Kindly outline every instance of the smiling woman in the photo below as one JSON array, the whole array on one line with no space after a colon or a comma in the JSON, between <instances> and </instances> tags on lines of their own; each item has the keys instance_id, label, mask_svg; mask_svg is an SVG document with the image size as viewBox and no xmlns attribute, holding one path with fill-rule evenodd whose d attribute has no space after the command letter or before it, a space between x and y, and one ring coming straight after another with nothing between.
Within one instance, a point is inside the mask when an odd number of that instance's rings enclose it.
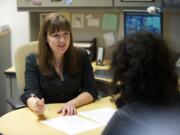
<instances>
[{"instance_id":1,"label":"smiling woman","mask_svg":"<svg viewBox=\"0 0 180 135\"><path fill-rule=\"evenodd\" d=\"M66 31L59 31L61 32L57 32L50 34L49 32L47 38L47 39L49 43L49 46L54 53L54 55L56 55L55 57L57 58L57 62L58 62L60 57L62 57L62 56L68 48L69 47L70 39L70 32ZM59 54L58 52L59 50Z\"/></svg>"},{"instance_id":2,"label":"smiling woman","mask_svg":"<svg viewBox=\"0 0 180 135\"><path fill-rule=\"evenodd\" d=\"M38 115L44 114L45 107L44 103L59 103L65 102L64 106L56 111L59 113L63 112L63 115L71 115L76 114L76 107L78 107L93 101L97 98L97 92L95 88L95 82L93 72L88 54L84 50L78 49L73 46L73 40L70 23L62 16L56 13L50 13L45 19L40 30L39 37L39 46L38 55L30 54L26 59L25 82L25 92L21 97L25 104L34 112Z\"/></svg>"}]
</instances>

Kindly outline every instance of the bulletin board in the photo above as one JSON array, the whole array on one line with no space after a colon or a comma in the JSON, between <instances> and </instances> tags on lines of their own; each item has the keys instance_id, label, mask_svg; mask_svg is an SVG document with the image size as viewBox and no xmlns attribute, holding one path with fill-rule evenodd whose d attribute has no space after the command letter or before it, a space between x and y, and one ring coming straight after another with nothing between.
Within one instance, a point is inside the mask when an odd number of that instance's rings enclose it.
<instances>
[{"instance_id":1,"label":"bulletin board","mask_svg":"<svg viewBox=\"0 0 180 135\"><path fill-rule=\"evenodd\" d=\"M110 52L116 43L122 36L122 25L123 21L121 16L122 16L121 12L109 10L81 10L75 9L71 10L67 10L63 9L65 10L60 10L57 12L63 15L70 21L72 29L74 41L89 41L93 39L93 38L97 38L97 46L105 48L105 57L109 58L111 54L111 52ZM44 13L40 15L40 22L42 23L44 16L48 13Z\"/></svg>"}]
</instances>

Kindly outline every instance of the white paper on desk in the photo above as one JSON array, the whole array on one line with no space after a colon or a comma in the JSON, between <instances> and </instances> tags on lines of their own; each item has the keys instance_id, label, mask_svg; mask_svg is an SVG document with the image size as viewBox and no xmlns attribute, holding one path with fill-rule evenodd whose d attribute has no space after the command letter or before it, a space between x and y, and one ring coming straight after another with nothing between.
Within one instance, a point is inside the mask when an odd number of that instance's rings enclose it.
<instances>
[{"instance_id":1,"label":"white paper on desk","mask_svg":"<svg viewBox=\"0 0 180 135\"><path fill-rule=\"evenodd\" d=\"M47 120L42 121L42 123L43 123L51 127L55 128L64 132L68 134L72 135L82 132L93 129L103 126L101 125L86 119L80 117L80 116L75 115L73 116L62 116L55 118Z\"/></svg>"},{"instance_id":2,"label":"white paper on desk","mask_svg":"<svg viewBox=\"0 0 180 135\"><path fill-rule=\"evenodd\" d=\"M92 120L97 122L103 125L107 125L107 124L112 117L116 110L111 108L106 107L104 108L96 109L91 111L87 111L79 112L78 114Z\"/></svg>"}]
</instances>

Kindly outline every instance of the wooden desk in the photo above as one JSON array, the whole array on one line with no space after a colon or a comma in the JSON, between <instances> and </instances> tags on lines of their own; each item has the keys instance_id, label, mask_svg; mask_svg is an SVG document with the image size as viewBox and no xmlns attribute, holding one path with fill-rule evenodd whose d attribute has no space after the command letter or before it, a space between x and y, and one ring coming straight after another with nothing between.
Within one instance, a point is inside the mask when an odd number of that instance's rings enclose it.
<instances>
[{"instance_id":1,"label":"wooden desk","mask_svg":"<svg viewBox=\"0 0 180 135\"><path fill-rule=\"evenodd\" d=\"M110 69L110 65L111 61L109 60L104 60L102 64L103 65L96 65L96 62L94 62L92 63L93 71L98 70L109 70ZM107 78L103 78L95 77L96 80L103 81L109 83L113 82L112 81L112 80Z\"/></svg>"},{"instance_id":2,"label":"wooden desk","mask_svg":"<svg viewBox=\"0 0 180 135\"><path fill-rule=\"evenodd\" d=\"M60 134L64 135L65 133L45 125L41 123L37 116L27 108L23 108L23 109L16 110L8 113L0 117L0 132L1 132L5 135L62 135ZM110 97L105 97L107 98L103 98L92 103L79 108L78 111L84 111L96 109L104 107L108 107L115 108L115 106L110 100L109 101ZM62 104L48 104L47 103L46 108L44 115L45 115L46 119L53 118L60 116L56 113L59 108L60 108ZM104 127L100 127L102 128L99 128L82 133L79 135L100 135ZM73 129L73 124L72 127Z\"/></svg>"},{"instance_id":3,"label":"wooden desk","mask_svg":"<svg viewBox=\"0 0 180 135\"><path fill-rule=\"evenodd\" d=\"M16 73L15 68L15 66L13 66L5 70L5 74L15 74Z\"/></svg>"},{"instance_id":4,"label":"wooden desk","mask_svg":"<svg viewBox=\"0 0 180 135\"><path fill-rule=\"evenodd\" d=\"M108 60L104 60L102 64L103 65L96 65L96 62L92 62L92 66L94 71L99 69L102 70L107 70L111 67L110 66L111 61L107 59Z\"/></svg>"}]
</instances>

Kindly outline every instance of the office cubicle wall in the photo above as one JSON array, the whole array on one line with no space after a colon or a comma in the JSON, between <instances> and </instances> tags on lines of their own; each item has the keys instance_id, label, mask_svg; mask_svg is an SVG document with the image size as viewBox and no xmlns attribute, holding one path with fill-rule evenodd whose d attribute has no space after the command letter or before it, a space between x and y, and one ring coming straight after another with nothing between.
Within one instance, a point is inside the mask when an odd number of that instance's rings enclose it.
<instances>
[{"instance_id":1,"label":"office cubicle wall","mask_svg":"<svg viewBox=\"0 0 180 135\"><path fill-rule=\"evenodd\" d=\"M10 43L11 45L10 40L10 31L6 31L4 32L0 32L0 116L5 113L6 113L8 109L6 101L6 98L10 96L10 92L9 94L6 87L6 77L4 73L5 70L11 66L11 50Z\"/></svg>"}]
</instances>

